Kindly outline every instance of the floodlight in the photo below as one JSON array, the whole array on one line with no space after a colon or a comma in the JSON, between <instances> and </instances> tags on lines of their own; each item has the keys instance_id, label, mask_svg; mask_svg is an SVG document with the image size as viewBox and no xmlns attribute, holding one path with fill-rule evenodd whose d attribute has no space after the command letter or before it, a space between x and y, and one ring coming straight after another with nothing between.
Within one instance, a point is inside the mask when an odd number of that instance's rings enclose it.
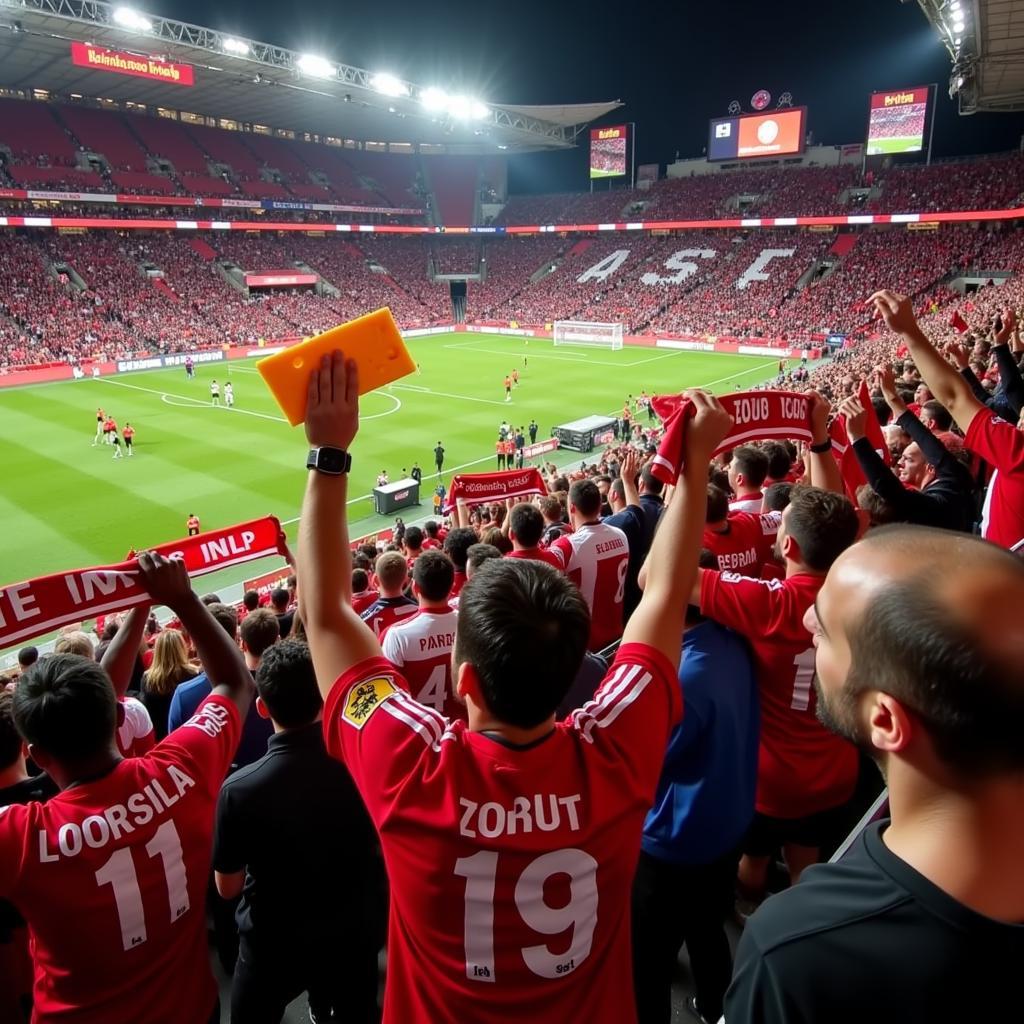
<instances>
[{"instance_id":1,"label":"floodlight","mask_svg":"<svg viewBox=\"0 0 1024 1024\"><path fill-rule=\"evenodd\" d=\"M404 97L409 95L409 87L396 76L389 73L378 73L371 77L369 84L376 91L390 97Z\"/></svg>"},{"instance_id":2,"label":"floodlight","mask_svg":"<svg viewBox=\"0 0 1024 1024\"><path fill-rule=\"evenodd\" d=\"M448 104L448 113L454 118L462 120L479 120L487 117L490 112L488 107L480 101L464 96L452 96Z\"/></svg>"},{"instance_id":3,"label":"floodlight","mask_svg":"<svg viewBox=\"0 0 1024 1024\"><path fill-rule=\"evenodd\" d=\"M222 42L222 46L225 51L229 53L241 56L247 56L250 52L250 47L246 42L230 37L225 37Z\"/></svg>"},{"instance_id":4,"label":"floodlight","mask_svg":"<svg viewBox=\"0 0 1024 1024\"><path fill-rule=\"evenodd\" d=\"M953 22L953 28L956 33L962 33L965 27L965 22L961 19Z\"/></svg>"},{"instance_id":5,"label":"floodlight","mask_svg":"<svg viewBox=\"0 0 1024 1024\"><path fill-rule=\"evenodd\" d=\"M961 45L962 41L962 37L958 35L954 40L954 45L959 47Z\"/></svg>"},{"instance_id":6,"label":"floodlight","mask_svg":"<svg viewBox=\"0 0 1024 1024\"><path fill-rule=\"evenodd\" d=\"M131 7L119 7L114 9L112 17L115 23L124 28L142 32L152 32L152 23L145 17Z\"/></svg>"},{"instance_id":7,"label":"floodlight","mask_svg":"<svg viewBox=\"0 0 1024 1024\"><path fill-rule=\"evenodd\" d=\"M420 102L426 109L439 112L445 110L448 106L449 102L449 98L444 90L434 87L429 87L421 92L419 96Z\"/></svg>"},{"instance_id":8,"label":"floodlight","mask_svg":"<svg viewBox=\"0 0 1024 1024\"><path fill-rule=\"evenodd\" d=\"M299 57L296 64L300 71L313 77L328 78L334 74L334 66L324 57L311 54L304 54Z\"/></svg>"},{"instance_id":9,"label":"floodlight","mask_svg":"<svg viewBox=\"0 0 1024 1024\"><path fill-rule=\"evenodd\" d=\"M951 11L955 13L961 11L961 4L960 0L954 0L950 5Z\"/></svg>"}]
</instances>

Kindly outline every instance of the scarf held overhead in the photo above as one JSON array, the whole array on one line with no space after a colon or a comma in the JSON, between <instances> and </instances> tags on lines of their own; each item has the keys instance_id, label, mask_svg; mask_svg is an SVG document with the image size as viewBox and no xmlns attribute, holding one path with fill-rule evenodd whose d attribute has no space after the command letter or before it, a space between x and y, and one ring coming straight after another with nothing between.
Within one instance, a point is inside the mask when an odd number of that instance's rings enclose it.
<instances>
[{"instance_id":1,"label":"scarf held overhead","mask_svg":"<svg viewBox=\"0 0 1024 1024\"><path fill-rule=\"evenodd\" d=\"M131 559L115 565L74 570L0 587L0 648L36 637L66 625L147 603L150 599L142 584L138 561ZM183 559L190 578L199 577L211 572L285 551L285 538L277 517L267 517L228 528L204 533L161 545L152 549L166 557Z\"/></svg>"},{"instance_id":2,"label":"scarf held overhead","mask_svg":"<svg viewBox=\"0 0 1024 1024\"><path fill-rule=\"evenodd\" d=\"M810 400L806 394L781 391L750 391L723 396L718 399L734 421L728 433L713 453L712 457L750 441L771 439L811 441ZM665 424L665 434L651 465L651 473L665 484L674 484L683 467L685 431L695 412L694 404L683 395L654 396L652 401L655 411Z\"/></svg>"},{"instance_id":3,"label":"scarf held overhead","mask_svg":"<svg viewBox=\"0 0 1024 1024\"><path fill-rule=\"evenodd\" d=\"M460 500L470 505L536 495L544 495L548 492L538 468L532 467L520 470L473 474L460 474L453 477L445 505L445 512L450 511Z\"/></svg>"}]
</instances>

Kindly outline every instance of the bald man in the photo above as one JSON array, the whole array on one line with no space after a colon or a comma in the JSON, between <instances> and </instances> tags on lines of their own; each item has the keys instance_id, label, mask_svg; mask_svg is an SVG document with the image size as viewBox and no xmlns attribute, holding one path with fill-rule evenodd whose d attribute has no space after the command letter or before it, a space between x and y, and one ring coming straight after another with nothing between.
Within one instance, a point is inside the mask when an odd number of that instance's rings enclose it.
<instances>
[{"instance_id":1,"label":"bald man","mask_svg":"<svg viewBox=\"0 0 1024 1024\"><path fill-rule=\"evenodd\" d=\"M1024 742L1024 563L995 545L974 538L923 527L893 526L874 531L836 560L806 620L815 642L819 719L876 759L889 784L891 819L870 824L838 863L808 868L800 884L768 900L746 924L726 1005L727 1024L856 1021L899 1024L999 1020L1019 1017L1019 971L1024 959Z\"/></svg>"}]
</instances>

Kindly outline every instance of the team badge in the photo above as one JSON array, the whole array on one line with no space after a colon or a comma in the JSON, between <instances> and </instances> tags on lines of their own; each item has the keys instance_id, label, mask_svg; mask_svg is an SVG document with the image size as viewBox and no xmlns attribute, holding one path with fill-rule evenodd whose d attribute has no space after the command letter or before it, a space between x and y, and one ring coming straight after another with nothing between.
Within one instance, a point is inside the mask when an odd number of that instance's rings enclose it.
<instances>
[{"instance_id":1,"label":"team badge","mask_svg":"<svg viewBox=\"0 0 1024 1024\"><path fill-rule=\"evenodd\" d=\"M377 677L365 681L352 688L348 695L342 715L343 719L356 728L360 730L381 704L395 693L396 688L388 677Z\"/></svg>"}]
</instances>

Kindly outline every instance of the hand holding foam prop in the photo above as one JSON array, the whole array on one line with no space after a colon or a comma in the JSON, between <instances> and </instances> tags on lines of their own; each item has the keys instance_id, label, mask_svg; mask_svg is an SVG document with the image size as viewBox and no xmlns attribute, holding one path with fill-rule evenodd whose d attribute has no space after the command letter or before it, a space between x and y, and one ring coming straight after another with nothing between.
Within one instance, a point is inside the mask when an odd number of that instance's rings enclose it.
<instances>
[{"instance_id":1,"label":"hand holding foam prop","mask_svg":"<svg viewBox=\"0 0 1024 1024\"><path fill-rule=\"evenodd\" d=\"M292 427L305 420L309 374L319 366L323 355L342 349L347 358L355 360L359 369L360 395L375 390L412 372L415 366L388 308L383 308L257 361L256 366Z\"/></svg>"}]
</instances>

